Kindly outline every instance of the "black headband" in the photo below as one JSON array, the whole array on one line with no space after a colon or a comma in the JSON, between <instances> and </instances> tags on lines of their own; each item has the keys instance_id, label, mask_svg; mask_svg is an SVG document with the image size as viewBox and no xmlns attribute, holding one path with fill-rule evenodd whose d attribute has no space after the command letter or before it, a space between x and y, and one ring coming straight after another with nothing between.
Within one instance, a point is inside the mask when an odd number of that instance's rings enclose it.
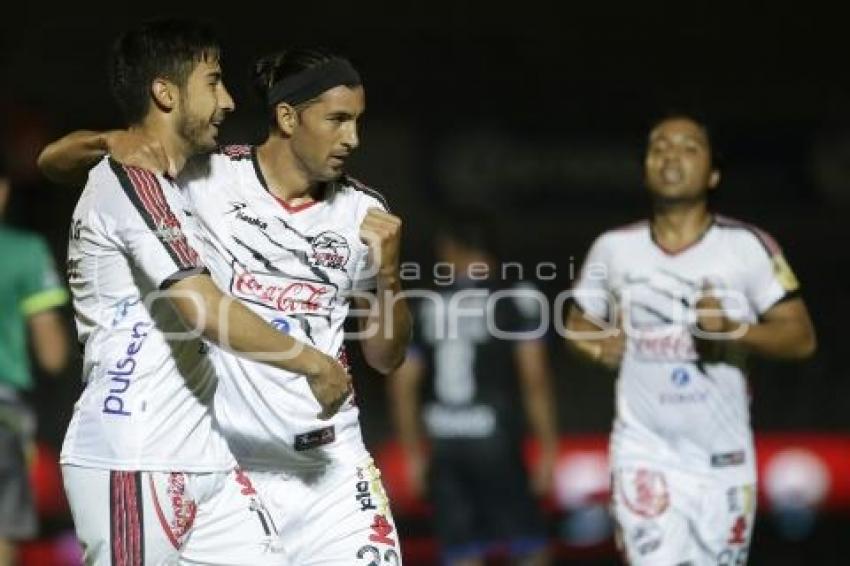
<instances>
[{"instance_id":1,"label":"black headband","mask_svg":"<svg viewBox=\"0 0 850 566\"><path fill-rule=\"evenodd\" d=\"M271 88L268 95L268 105L273 106L284 101L293 106L312 99L329 89L340 85L353 86L361 84L360 76L349 62L340 58L333 58L325 63L310 68L276 82Z\"/></svg>"}]
</instances>

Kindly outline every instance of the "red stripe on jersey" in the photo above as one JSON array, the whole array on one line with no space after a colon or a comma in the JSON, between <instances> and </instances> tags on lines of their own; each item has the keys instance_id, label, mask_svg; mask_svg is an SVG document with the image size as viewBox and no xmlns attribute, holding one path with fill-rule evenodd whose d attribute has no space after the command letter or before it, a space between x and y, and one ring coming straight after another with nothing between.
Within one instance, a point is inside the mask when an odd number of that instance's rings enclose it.
<instances>
[{"instance_id":1,"label":"red stripe on jersey","mask_svg":"<svg viewBox=\"0 0 850 566\"><path fill-rule=\"evenodd\" d=\"M174 214L169 205L156 176L149 172L135 167L123 166L126 172L131 184L153 225L157 229L180 228L180 222ZM189 245L184 235L174 239L160 238L164 245L168 247L176 258L180 269L187 269L197 267L200 263L198 255Z\"/></svg>"}]
</instances>

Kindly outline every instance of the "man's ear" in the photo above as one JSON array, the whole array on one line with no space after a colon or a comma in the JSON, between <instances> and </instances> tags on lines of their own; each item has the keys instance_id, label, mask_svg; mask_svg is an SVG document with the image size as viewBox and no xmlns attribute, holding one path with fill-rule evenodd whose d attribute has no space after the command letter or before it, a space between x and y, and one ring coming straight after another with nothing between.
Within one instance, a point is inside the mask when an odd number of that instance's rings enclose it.
<instances>
[{"instance_id":1,"label":"man's ear","mask_svg":"<svg viewBox=\"0 0 850 566\"><path fill-rule=\"evenodd\" d=\"M162 110L167 111L173 110L177 104L179 97L179 90L177 86L169 80L161 78L155 78L151 85L151 94L154 101Z\"/></svg>"},{"instance_id":2,"label":"man's ear","mask_svg":"<svg viewBox=\"0 0 850 566\"><path fill-rule=\"evenodd\" d=\"M719 185L721 178L721 174L719 169L712 169L708 182L708 188L711 190L715 189Z\"/></svg>"},{"instance_id":3,"label":"man's ear","mask_svg":"<svg viewBox=\"0 0 850 566\"><path fill-rule=\"evenodd\" d=\"M283 102L277 104L275 111L277 126L286 136L291 136L299 120L296 109L288 103Z\"/></svg>"}]
</instances>

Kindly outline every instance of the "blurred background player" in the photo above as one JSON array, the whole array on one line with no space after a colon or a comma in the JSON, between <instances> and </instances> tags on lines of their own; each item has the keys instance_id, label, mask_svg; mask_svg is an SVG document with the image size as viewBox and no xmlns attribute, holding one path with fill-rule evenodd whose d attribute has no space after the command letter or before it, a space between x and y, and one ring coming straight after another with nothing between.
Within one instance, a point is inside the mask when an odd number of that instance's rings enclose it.
<instances>
[{"instance_id":1,"label":"blurred background player","mask_svg":"<svg viewBox=\"0 0 850 566\"><path fill-rule=\"evenodd\" d=\"M604 233L591 247L575 290L575 302L568 315L568 329L574 333L568 343L583 356L618 371L616 418L610 446L613 481L613 509L626 562L635 565L672 565L745 564L755 515L756 471L746 378L746 356L751 353L774 358L799 359L811 355L816 347L814 331L796 279L774 240L758 228L714 214L709 207L709 196L721 179L705 124L691 117L674 115L657 122L649 133L644 165L645 181L653 204L652 219Z\"/></svg>"},{"instance_id":2,"label":"blurred background player","mask_svg":"<svg viewBox=\"0 0 850 566\"><path fill-rule=\"evenodd\" d=\"M39 368L50 375L58 375L67 364L69 347L66 328L57 309L67 302L68 295L57 274L48 247L40 236L0 224L0 256L4 259L0 274L0 566L14 565L14 541L34 538L37 532L36 515L29 481L27 461L34 441L35 417L25 403L24 395L32 387L27 336ZM2 219L10 196L10 180L0 155L0 219Z\"/></svg>"},{"instance_id":3,"label":"blurred background player","mask_svg":"<svg viewBox=\"0 0 850 566\"><path fill-rule=\"evenodd\" d=\"M411 485L417 496L426 495L436 511L433 522L445 564L471 566L482 564L492 554L508 555L515 564L548 565L547 536L535 497L549 493L557 448L555 411L547 349L542 338L497 339L488 325L487 297L500 290L516 292L492 303L492 322L501 332L522 333L539 328L541 305L527 295L535 290L501 281L486 225L477 215L460 213L445 222L437 238L437 258L454 275L452 285L439 291L437 300L425 297L415 310L414 346L390 383L391 404L399 437L406 455ZM524 420L528 420L542 450L534 474L529 478L523 463ZM422 450L425 439L430 443L430 456Z\"/></svg>"}]
</instances>

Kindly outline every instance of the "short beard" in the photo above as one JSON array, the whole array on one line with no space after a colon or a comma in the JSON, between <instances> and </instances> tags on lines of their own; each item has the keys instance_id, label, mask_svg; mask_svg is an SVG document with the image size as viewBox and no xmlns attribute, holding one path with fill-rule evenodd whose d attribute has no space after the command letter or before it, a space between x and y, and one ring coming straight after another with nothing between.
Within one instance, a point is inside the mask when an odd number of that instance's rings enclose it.
<instances>
[{"instance_id":1,"label":"short beard","mask_svg":"<svg viewBox=\"0 0 850 566\"><path fill-rule=\"evenodd\" d=\"M178 133L188 146L191 155L195 155L212 152L217 146L216 141L208 142L203 139L205 134L209 127L209 121L189 114L188 112L184 112L178 124Z\"/></svg>"}]
</instances>

